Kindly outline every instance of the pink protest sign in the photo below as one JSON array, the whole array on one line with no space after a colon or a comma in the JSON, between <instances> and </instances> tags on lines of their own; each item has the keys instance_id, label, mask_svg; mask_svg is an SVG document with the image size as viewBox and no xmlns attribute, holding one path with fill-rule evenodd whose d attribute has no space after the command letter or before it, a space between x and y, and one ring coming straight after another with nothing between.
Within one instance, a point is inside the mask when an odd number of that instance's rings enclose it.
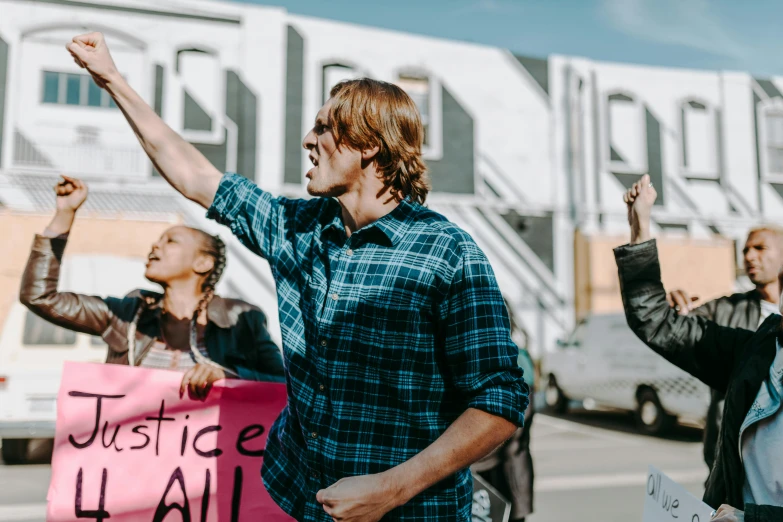
<instances>
[{"instance_id":1,"label":"pink protest sign","mask_svg":"<svg viewBox=\"0 0 783 522\"><path fill-rule=\"evenodd\" d=\"M66 363L57 404L58 414L51 480L48 495L47 521L146 521L181 520L185 522L222 522L249 521L288 522L292 520L272 501L262 483L260 472L268 430L286 403L286 385L233 380L218 381L205 402L179 396L181 373L113 365Z\"/></svg>"}]
</instances>

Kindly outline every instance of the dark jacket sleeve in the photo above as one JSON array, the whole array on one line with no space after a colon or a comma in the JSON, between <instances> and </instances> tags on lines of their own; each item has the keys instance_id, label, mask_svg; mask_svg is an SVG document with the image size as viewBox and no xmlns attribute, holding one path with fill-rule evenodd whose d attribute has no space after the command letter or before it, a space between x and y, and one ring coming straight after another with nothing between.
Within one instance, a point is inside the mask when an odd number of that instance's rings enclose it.
<instances>
[{"instance_id":1,"label":"dark jacket sleeve","mask_svg":"<svg viewBox=\"0 0 783 522\"><path fill-rule=\"evenodd\" d=\"M691 316L681 316L667 303L665 290L662 284L656 242L652 240L638 245L625 245L614 250L618 267L622 297L626 316L629 326L644 343L671 362L713 388L725 392L732 370L744 344L753 336L752 331L722 327L701 317Z\"/></svg>"},{"instance_id":2,"label":"dark jacket sleeve","mask_svg":"<svg viewBox=\"0 0 783 522\"><path fill-rule=\"evenodd\" d=\"M718 304L720 301L720 299L714 299L692 310L689 315L692 315L698 317L702 317L710 321L715 321Z\"/></svg>"},{"instance_id":3,"label":"dark jacket sleeve","mask_svg":"<svg viewBox=\"0 0 783 522\"><path fill-rule=\"evenodd\" d=\"M48 238L36 234L22 280L20 291L20 301L35 314L59 326L76 331L99 336L108 328L111 315L110 309L105 301L99 297L83 295L70 292L57 292L61 262L67 239L61 238Z\"/></svg>"},{"instance_id":4,"label":"dark jacket sleeve","mask_svg":"<svg viewBox=\"0 0 783 522\"><path fill-rule=\"evenodd\" d=\"M783 520L783 507L772 506L768 505L761 505L747 504L745 507L745 522L778 522Z\"/></svg>"},{"instance_id":5,"label":"dark jacket sleeve","mask_svg":"<svg viewBox=\"0 0 783 522\"><path fill-rule=\"evenodd\" d=\"M254 359L256 363L253 368L248 368L239 366L235 368L240 379L248 380L272 382L285 382L284 367L280 350L271 338L266 325L266 317L264 313L256 308L244 313L248 315L249 326L253 330L254 340Z\"/></svg>"}]
</instances>

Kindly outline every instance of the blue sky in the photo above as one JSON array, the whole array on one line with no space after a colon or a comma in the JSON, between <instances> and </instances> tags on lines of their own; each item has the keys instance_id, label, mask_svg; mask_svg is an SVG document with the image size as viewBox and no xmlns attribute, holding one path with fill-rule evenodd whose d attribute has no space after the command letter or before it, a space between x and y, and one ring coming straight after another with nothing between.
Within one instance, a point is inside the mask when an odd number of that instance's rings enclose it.
<instances>
[{"instance_id":1,"label":"blue sky","mask_svg":"<svg viewBox=\"0 0 783 522\"><path fill-rule=\"evenodd\" d=\"M522 0L239 0L248 2L285 7L293 13L504 47L521 54L543 57L549 54L577 55L602 60L667 66L748 71L757 75L783 75L783 2L777 0Z\"/></svg>"}]
</instances>

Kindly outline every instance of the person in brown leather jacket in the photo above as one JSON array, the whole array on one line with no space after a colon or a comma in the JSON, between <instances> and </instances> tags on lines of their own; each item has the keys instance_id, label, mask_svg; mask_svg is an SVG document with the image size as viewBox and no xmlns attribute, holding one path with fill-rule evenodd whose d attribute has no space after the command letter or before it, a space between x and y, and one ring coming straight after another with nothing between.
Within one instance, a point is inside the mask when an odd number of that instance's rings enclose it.
<instances>
[{"instance_id":1,"label":"person in brown leather jacket","mask_svg":"<svg viewBox=\"0 0 783 522\"><path fill-rule=\"evenodd\" d=\"M37 315L64 328L102 337L108 345L107 363L183 371L181 393L188 391L191 397L203 400L216 380L227 378L284 382L282 355L266 330L266 317L259 308L240 300L220 298L213 291L226 265L225 246L220 238L190 227L178 226L167 229L151 249L146 266L145 278L163 287L163 294L136 289L123 298L88 296L57 290L61 262L67 239L77 211L87 198L88 188L80 180L63 176L63 180L55 187L57 204L55 216L42 234L35 237L20 289L20 301Z\"/></svg>"}]
</instances>

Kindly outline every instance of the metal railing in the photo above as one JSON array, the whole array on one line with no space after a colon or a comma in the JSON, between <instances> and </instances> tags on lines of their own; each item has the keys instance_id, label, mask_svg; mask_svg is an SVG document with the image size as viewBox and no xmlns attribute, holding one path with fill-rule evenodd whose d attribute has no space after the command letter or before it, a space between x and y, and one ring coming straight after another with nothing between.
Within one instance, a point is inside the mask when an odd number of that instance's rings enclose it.
<instances>
[{"instance_id":1,"label":"metal railing","mask_svg":"<svg viewBox=\"0 0 783 522\"><path fill-rule=\"evenodd\" d=\"M17 131L14 138L13 168L32 168L38 170L50 170L68 175L87 177L94 176L141 176L149 166L139 146L106 146L99 143L67 143L33 142Z\"/></svg>"}]
</instances>

